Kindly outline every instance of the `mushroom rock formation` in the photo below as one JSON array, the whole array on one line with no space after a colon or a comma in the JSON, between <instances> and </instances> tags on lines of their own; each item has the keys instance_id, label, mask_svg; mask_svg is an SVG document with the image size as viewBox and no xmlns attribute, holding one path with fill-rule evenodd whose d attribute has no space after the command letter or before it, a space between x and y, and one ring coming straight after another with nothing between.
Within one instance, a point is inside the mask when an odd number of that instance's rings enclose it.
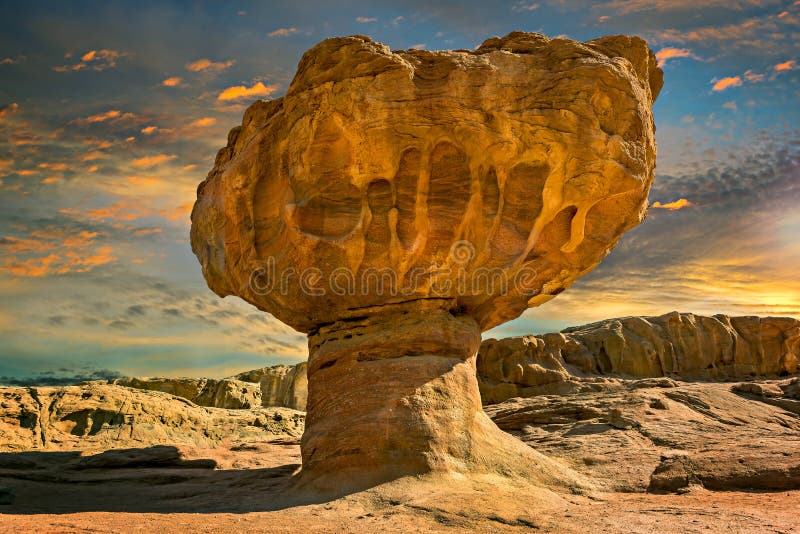
<instances>
[{"instance_id":1,"label":"mushroom rock formation","mask_svg":"<svg viewBox=\"0 0 800 534\"><path fill-rule=\"evenodd\" d=\"M236 295L309 336L307 424L302 441L302 479L319 488L361 487L405 475L445 471L532 475L542 480L569 476L565 469L500 431L482 412L474 361L482 331L519 316L527 308L545 303L598 264L624 233L643 219L656 159L652 105L662 84L662 73L643 39L616 35L582 43L516 31L503 38L490 38L475 50L394 52L364 36L326 39L305 53L285 97L250 105L202 185L192 215L191 243L210 288L220 296Z\"/></svg>"}]
</instances>

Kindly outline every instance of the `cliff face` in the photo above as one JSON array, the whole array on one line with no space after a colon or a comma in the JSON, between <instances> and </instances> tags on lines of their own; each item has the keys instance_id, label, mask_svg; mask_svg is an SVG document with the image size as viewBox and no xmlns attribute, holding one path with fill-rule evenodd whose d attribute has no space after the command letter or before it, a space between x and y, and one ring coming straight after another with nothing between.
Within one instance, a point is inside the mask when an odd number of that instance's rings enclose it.
<instances>
[{"instance_id":1,"label":"cliff face","mask_svg":"<svg viewBox=\"0 0 800 534\"><path fill-rule=\"evenodd\" d=\"M132 377L109 380L109 384L118 385L136 389L163 392L186 399L199 406L232 409L245 409L261 407L286 407L298 410L305 410L307 392L306 361L293 366L279 365L252 370L225 379L195 378Z\"/></svg>"},{"instance_id":2,"label":"cliff face","mask_svg":"<svg viewBox=\"0 0 800 534\"><path fill-rule=\"evenodd\" d=\"M233 442L271 439L281 435L299 436L302 430L304 414L282 408L221 409L198 406L180 397L156 391L144 391L116 385L94 382L76 386L54 387L14 387L0 388L0 451L44 449L48 450L91 449L102 450L110 448L145 447L157 444L182 444L209 448L224 439Z\"/></svg>"},{"instance_id":3,"label":"cliff face","mask_svg":"<svg viewBox=\"0 0 800 534\"><path fill-rule=\"evenodd\" d=\"M260 385L262 407L286 407L305 411L308 390L307 369L307 361L293 366L281 365L262 368L241 373L232 377L240 381L255 383Z\"/></svg>"},{"instance_id":4,"label":"cliff face","mask_svg":"<svg viewBox=\"0 0 800 534\"><path fill-rule=\"evenodd\" d=\"M657 317L633 317L607 320L565 330L560 333L483 341L477 360L479 382L484 403L496 403L510 398L595 390L614 377L629 378L670 377L685 379L739 379L754 376L786 376L797 372L800 355L800 321L791 318L706 316L675 312Z\"/></svg>"},{"instance_id":5,"label":"cliff face","mask_svg":"<svg viewBox=\"0 0 800 534\"><path fill-rule=\"evenodd\" d=\"M261 389L253 384L239 380L229 378L221 379L195 378L131 378L112 379L108 383L138 389L163 392L187 399L200 406L234 409L241 409L261 407L262 403ZM274 404L264 404L264 406L274 406L278 405Z\"/></svg>"}]
</instances>

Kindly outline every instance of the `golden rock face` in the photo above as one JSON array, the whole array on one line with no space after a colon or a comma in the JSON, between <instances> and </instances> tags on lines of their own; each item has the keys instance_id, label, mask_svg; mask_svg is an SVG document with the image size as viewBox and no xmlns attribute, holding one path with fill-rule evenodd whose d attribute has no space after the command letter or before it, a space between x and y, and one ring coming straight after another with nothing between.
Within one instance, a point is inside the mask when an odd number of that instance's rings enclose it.
<instances>
[{"instance_id":1,"label":"golden rock face","mask_svg":"<svg viewBox=\"0 0 800 534\"><path fill-rule=\"evenodd\" d=\"M285 98L254 103L245 113L242 126L233 129L208 178L200 185L192 219L191 242L209 285L218 295L237 295L302 332L313 332L323 325L357 316L366 308L436 297L450 300L484 330L519 316L526 308L544 303L601 262L623 233L642 220L654 171L656 152L651 108L662 83L662 74L644 40L616 35L583 43L518 32L488 40L474 51L393 51L362 36L327 39L305 53Z\"/></svg>"}]
</instances>

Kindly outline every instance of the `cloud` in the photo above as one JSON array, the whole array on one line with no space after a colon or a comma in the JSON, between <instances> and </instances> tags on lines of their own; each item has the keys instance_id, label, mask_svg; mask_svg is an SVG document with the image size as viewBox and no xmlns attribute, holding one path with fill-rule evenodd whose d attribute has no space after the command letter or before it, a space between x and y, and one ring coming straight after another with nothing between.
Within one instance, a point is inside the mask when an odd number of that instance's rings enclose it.
<instances>
[{"instance_id":1,"label":"cloud","mask_svg":"<svg viewBox=\"0 0 800 534\"><path fill-rule=\"evenodd\" d=\"M152 214L152 210L147 206L140 202L125 200L110 205L93 208L82 211L69 208L59 209L59 213L95 221L106 221L110 220L121 221L131 221L145 217Z\"/></svg>"},{"instance_id":2,"label":"cloud","mask_svg":"<svg viewBox=\"0 0 800 534\"><path fill-rule=\"evenodd\" d=\"M403 16L396 16L391 22L392 25L396 26L398 25L405 20L405 17Z\"/></svg>"},{"instance_id":3,"label":"cloud","mask_svg":"<svg viewBox=\"0 0 800 534\"><path fill-rule=\"evenodd\" d=\"M116 261L112 246L100 246L95 242L100 233L55 226L48 226L40 229L29 231L27 235L22 237L8 236L0 239L0 268L17 277L41 277L51 275L88 272L96 267Z\"/></svg>"},{"instance_id":4,"label":"cloud","mask_svg":"<svg viewBox=\"0 0 800 534\"><path fill-rule=\"evenodd\" d=\"M206 127L214 125L216 123L216 119L212 117L204 117L194 121L190 123L189 127Z\"/></svg>"},{"instance_id":5,"label":"cloud","mask_svg":"<svg viewBox=\"0 0 800 534\"><path fill-rule=\"evenodd\" d=\"M765 2L750 0L610 0L612 1L595 3L592 8L603 11L612 11L620 15L627 15L644 11L668 12L673 11L694 11L719 8L740 11L755 7Z\"/></svg>"},{"instance_id":6,"label":"cloud","mask_svg":"<svg viewBox=\"0 0 800 534\"><path fill-rule=\"evenodd\" d=\"M268 33L268 37L285 37L299 32L298 28L292 27L287 28L279 28L273 31Z\"/></svg>"},{"instance_id":7,"label":"cloud","mask_svg":"<svg viewBox=\"0 0 800 534\"><path fill-rule=\"evenodd\" d=\"M735 101L730 101L723 104L723 108L729 109L733 111L738 111L738 107Z\"/></svg>"},{"instance_id":8,"label":"cloud","mask_svg":"<svg viewBox=\"0 0 800 534\"><path fill-rule=\"evenodd\" d=\"M171 160L177 157L175 155L160 154L152 156L147 156L135 159L130 164L136 167L145 168L152 167Z\"/></svg>"},{"instance_id":9,"label":"cloud","mask_svg":"<svg viewBox=\"0 0 800 534\"><path fill-rule=\"evenodd\" d=\"M161 85L165 87L175 87L179 85L182 81L182 77L169 77L162 81Z\"/></svg>"},{"instance_id":10,"label":"cloud","mask_svg":"<svg viewBox=\"0 0 800 534\"><path fill-rule=\"evenodd\" d=\"M690 49L667 47L661 49L655 54L658 61L658 66L662 67L671 59L685 58L700 59L692 53Z\"/></svg>"},{"instance_id":11,"label":"cloud","mask_svg":"<svg viewBox=\"0 0 800 534\"><path fill-rule=\"evenodd\" d=\"M759 74L754 72L749 68L743 75L748 82L755 83L763 81L765 77L763 74Z\"/></svg>"},{"instance_id":12,"label":"cloud","mask_svg":"<svg viewBox=\"0 0 800 534\"><path fill-rule=\"evenodd\" d=\"M190 71L194 72L215 71L222 71L232 66L235 62L233 59L221 62L214 62L208 59L203 58L186 64L185 68Z\"/></svg>"},{"instance_id":13,"label":"cloud","mask_svg":"<svg viewBox=\"0 0 800 534\"><path fill-rule=\"evenodd\" d=\"M0 123L5 122L10 116L18 111L19 107L17 103L12 103L0 106Z\"/></svg>"},{"instance_id":14,"label":"cloud","mask_svg":"<svg viewBox=\"0 0 800 534\"><path fill-rule=\"evenodd\" d=\"M718 80L712 80L713 86L712 91L718 92L723 91L731 87L737 87L742 85L742 80L740 76L734 76L732 77L725 77Z\"/></svg>"},{"instance_id":15,"label":"cloud","mask_svg":"<svg viewBox=\"0 0 800 534\"><path fill-rule=\"evenodd\" d=\"M39 168L59 172L69 169L67 163L61 162L43 162L38 165Z\"/></svg>"},{"instance_id":16,"label":"cloud","mask_svg":"<svg viewBox=\"0 0 800 534\"><path fill-rule=\"evenodd\" d=\"M158 126L151 125L141 129L140 132L145 135L150 135L154 133L158 130Z\"/></svg>"},{"instance_id":17,"label":"cloud","mask_svg":"<svg viewBox=\"0 0 800 534\"><path fill-rule=\"evenodd\" d=\"M517 13L522 12L528 12L536 10L541 6L536 3L531 3L522 1L516 3L511 9L512 11Z\"/></svg>"},{"instance_id":18,"label":"cloud","mask_svg":"<svg viewBox=\"0 0 800 534\"><path fill-rule=\"evenodd\" d=\"M677 200L672 202L662 204L662 203L657 201L652 204L651 208L671 210L672 211L676 211L688 207L695 205L685 198L681 198Z\"/></svg>"},{"instance_id":19,"label":"cloud","mask_svg":"<svg viewBox=\"0 0 800 534\"><path fill-rule=\"evenodd\" d=\"M101 123L111 121L118 121L134 119L136 115L129 112L124 113L118 110L108 110L108 111L83 118L76 121L78 122L92 124Z\"/></svg>"},{"instance_id":20,"label":"cloud","mask_svg":"<svg viewBox=\"0 0 800 534\"><path fill-rule=\"evenodd\" d=\"M423 50L426 48L426 44L424 43L417 43L419 44L415 44L409 47L409 49L414 50Z\"/></svg>"},{"instance_id":21,"label":"cloud","mask_svg":"<svg viewBox=\"0 0 800 534\"><path fill-rule=\"evenodd\" d=\"M26 60L26 56L22 55L19 55L14 58L6 57L0 60L0 65L13 65L18 64Z\"/></svg>"},{"instance_id":22,"label":"cloud","mask_svg":"<svg viewBox=\"0 0 800 534\"><path fill-rule=\"evenodd\" d=\"M788 71L793 70L795 67L795 62L794 60L790 60L785 62L777 64L773 67L776 72Z\"/></svg>"},{"instance_id":23,"label":"cloud","mask_svg":"<svg viewBox=\"0 0 800 534\"><path fill-rule=\"evenodd\" d=\"M57 72L67 72L88 69L100 71L116 67L119 59L127 55L127 54L114 50L106 49L91 50L81 55L80 62L53 67L53 70Z\"/></svg>"},{"instance_id":24,"label":"cloud","mask_svg":"<svg viewBox=\"0 0 800 534\"><path fill-rule=\"evenodd\" d=\"M356 22L361 23L368 23L377 22L378 18L360 16L355 19Z\"/></svg>"},{"instance_id":25,"label":"cloud","mask_svg":"<svg viewBox=\"0 0 800 534\"><path fill-rule=\"evenodd\" d=\"M182 203L175 208L171 209L162 210L159 214L163 217L169 220L187 219L189 215L190 215L194 205L194 201L188 201Z\"/></svg>"},{"instance_id":26,"label":"cloud","mask_svg":"<svg viewBox=\"0 0 800 534\"><path fill-rule=\"evenodd\" d=\"M277 90L276 85L271 85L265 86L262 82L258 82L249 88L243 85L239 86L228 87L219 94L217 98L218 101L227 101L236 100L244 98L248 98L264 96L268 96Z\"/></svg>"}]
</instances>

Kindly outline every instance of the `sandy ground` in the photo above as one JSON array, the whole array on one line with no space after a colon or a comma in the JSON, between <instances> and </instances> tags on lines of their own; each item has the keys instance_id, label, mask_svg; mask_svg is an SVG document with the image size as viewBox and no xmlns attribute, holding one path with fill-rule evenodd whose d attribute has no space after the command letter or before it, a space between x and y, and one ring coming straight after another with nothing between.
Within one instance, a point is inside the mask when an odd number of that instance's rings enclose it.
<instances>
[{"instance_id":1,"label":"sandy ground","mask_svg":"<svg viewBox=\"0 0 800 534\"><path fill-rule=\"evenodd\" d=\"M297 496L290 486L299 462L299 446L289 440L239 447L222 446L214 449L180 448L182 460L213 459L218 463L215 470L191 462L181 465L110 465L76 468L77 453L16 453L17 469L7 464L0 472L0 485L15 488L15 503L0 507L0 532L469 532L785 532L800 532L798 506L800 491L764 492L712 492L697 487L683 494L664 494L561 491L532 486L523 482L484 476L469 478L437 477L406 478L326 502Z\"/></svg>"}]
</instances>

